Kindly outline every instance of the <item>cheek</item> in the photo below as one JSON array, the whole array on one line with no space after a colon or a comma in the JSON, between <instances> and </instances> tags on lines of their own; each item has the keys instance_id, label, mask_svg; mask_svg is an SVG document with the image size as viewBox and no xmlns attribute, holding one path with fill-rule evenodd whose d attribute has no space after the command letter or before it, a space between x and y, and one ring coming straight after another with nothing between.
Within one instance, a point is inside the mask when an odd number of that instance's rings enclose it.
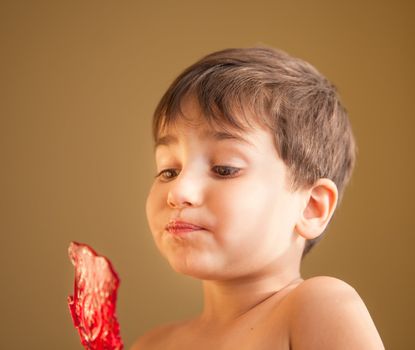
<instances>
[{"instance_id":1,"label":"cheek","mask_svg":"<svg viewBox=\"0 0 415 350\"><path fill-rule=\"evenodd\" d=\"M246 228L252 229L268 219L268 213L275 204L275 198L272 192L273 190L261 185L257 183L253 184L245 182L234 186L228 186L225 190L218 189L212 197L210 205L214 209L215 213L218 217L220 226L226 231L232 228L237 229Z\"/></svg>"},{"instance_id":2,"label":"cheek","mask_svg":"<svg viewBox=\"0 0 415 350\"><path fill-rule=\"evenodd\" d=\"M151 230L154 234L155 228L156 230L157 217L160 213L162 209L163 197L163 193L159 187L153 185L150 189L147 197L146 204L146 212L147 220L149 224Z\"/></svg>"},{"instance_id":3,"label":"cheek","mask_svg":"<svg viewBox=\"0 0 415 350\"><path fill-rule=\"evenodd\" d=\"M221 232L235 232L235 234L242 234L242 232L248 235L254 234L258 238L258 234L279 231L287 231L289 228L289 209L286 207L288 202L285 193L277 186L269 186L269 183L256 183L245 183L241 186L228 187L226 190L218 191L215 196L217 200L212 200L211 206L213 207L218 218Z\"/></svg>"},{"instance_id":4,"label":"cheek","mask_svg":"<svg viewBox=\"0 0 415 350\"><path fill-rule=\"evenodd\" d=\"M218 188L215 192L215 198L217 206L227 211L235 211L241 213L241 211L246 211L251 212L257 209L262 208L270 202L274 201L270 199L275 199L274 189L258 182L244 181L225 188Z\"/></svg>"}]
</instances>

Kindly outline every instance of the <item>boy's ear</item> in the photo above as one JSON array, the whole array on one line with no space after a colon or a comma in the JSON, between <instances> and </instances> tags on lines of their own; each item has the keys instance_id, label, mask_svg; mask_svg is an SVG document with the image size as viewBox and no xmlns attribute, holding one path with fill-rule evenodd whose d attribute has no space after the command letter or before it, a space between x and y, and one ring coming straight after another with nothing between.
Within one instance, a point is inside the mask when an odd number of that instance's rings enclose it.
<instances>
[{"instance_id":1,"label":"boy's ear","mask_svg":"<svg viewBox=\"0 0 415 350\"><path fill-rule=\"evenodd\" d=\"M336 208L338 197L338 192L337 187L333 181L329 179L323 178L316 181L314 185L305 192L305 205L302 211L295 227L295 232L301 236L308 240L316 238L324 231L330 220Z\"/></svg>"}]
</instances>

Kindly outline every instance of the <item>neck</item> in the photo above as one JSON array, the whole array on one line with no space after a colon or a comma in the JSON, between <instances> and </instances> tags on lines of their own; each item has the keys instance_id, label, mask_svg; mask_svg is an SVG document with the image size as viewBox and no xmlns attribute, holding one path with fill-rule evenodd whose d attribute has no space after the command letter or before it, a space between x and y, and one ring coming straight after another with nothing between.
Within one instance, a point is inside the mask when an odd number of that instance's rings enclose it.
<instances>
[{"instance_id":1,"label":"neck","mask_svg":"<svg viewBox=\"0 0 415 350\"><path fill-rule=\"evenodd\" d=\"M302 281L299 270L299 264L290 270L282 269L281 271L275 270L271 273L264 273L259 275L230 280L220 281L203 281L204 297L204 309L201 317L203 321L218 324L227 324L240 318L253 309L264 303L273 296L286 289L301 282Z\"/></svg>"}]
</instances>

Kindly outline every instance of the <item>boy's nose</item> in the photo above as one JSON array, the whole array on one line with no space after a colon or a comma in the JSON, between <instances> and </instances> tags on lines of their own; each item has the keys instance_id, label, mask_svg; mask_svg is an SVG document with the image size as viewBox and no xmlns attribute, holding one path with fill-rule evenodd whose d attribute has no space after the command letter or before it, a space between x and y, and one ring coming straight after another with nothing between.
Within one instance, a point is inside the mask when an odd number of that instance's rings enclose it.
<instances>
[{"instance_id":1,"label":"boy's nose","mask_svg":"<svg viewBox=\"0 0 415 350\"><path fill-rule=\"evenodd\" d=\"M202 201L202 185L200 179L199 181L190 175L183 172L181 172L171 183L167 198L167 203L170 207L175 209L180 208L196 206L200 205Z\"/></svg>"}]
</instances>

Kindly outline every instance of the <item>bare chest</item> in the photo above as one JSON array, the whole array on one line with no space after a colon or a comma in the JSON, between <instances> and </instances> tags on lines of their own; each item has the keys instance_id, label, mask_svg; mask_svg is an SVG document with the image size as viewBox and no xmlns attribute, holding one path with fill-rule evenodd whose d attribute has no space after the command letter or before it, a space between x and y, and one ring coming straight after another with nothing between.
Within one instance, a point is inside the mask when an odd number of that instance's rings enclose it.
<instances>
[{"instance_id":1,"label":"bare chest","mask_svg":"<svg viewBox=\"0 0 415 350\"><path fill-rule=\"evenodd\" d=\"M171 350L182 349L215 350L227 350L231 349L246 350L290 350L288 332L286 324L283 319L265 320L259 320L254 318L245 320L239 324L223 329L200 328L192 326L184 326L166 335L164 339L160 339L160 349Z\"/></svg>"}]
</instances>

